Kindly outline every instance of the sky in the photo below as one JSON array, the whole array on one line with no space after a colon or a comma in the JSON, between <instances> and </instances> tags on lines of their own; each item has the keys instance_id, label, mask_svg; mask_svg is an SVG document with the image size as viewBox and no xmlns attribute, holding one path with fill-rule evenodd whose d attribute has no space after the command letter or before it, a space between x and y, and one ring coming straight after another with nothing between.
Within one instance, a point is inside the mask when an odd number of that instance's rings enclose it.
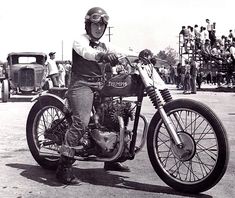
<instances>
[{"instance_id":1,"label":"sky","mask_svg":"<svg viewBox=\"0 0 235 198\"><path fill-rule=\"evenodd\" d=\"M228 35L230 29L235 30L235 14L234 10L235 4L235 0L137 0L83 0L85 1L77 0L0 0L0 6L1 10L0 15L0 61L6 61L7 53L14 52L44 52L48 54L51 50L56 52L56 59L61 60L71 59L72 45L77 36L85 32L84 27L84 18L88 10L92 7L99 6L106 10L110 18L109 24L111 31L111 44L117 46L126 50L130 48L137 52L146 48L151 49L155 55L160 51L170 47L178 51L178 36L182 26L194 25L205 26L205 19L208 18L212 22L216 22L216 34L218 38L222 35ZM101 41L108 42L107 30Z\"/></svg>"}]
</instances>

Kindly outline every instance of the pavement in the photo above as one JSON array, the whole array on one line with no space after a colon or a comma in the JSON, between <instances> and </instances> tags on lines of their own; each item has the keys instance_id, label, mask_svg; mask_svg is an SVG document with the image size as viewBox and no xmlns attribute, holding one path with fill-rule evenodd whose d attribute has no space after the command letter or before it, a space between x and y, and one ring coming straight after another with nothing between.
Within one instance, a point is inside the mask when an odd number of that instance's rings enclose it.
<instances>
[{"instance_id":1,"label":"pavement","mask_svg":"<svg viewBox=\"0 0 235 198\"><path fill-rule=\"evenodd\" d=\"M235 175L235 134L234 132L235 124L234 120L235 116L235 92L217 92L216 87L212 85L202 84L202 90L197 91L197 94L183 94L183 90L178 90L175 85L168 85L174 99L181 98L191 98L203 102L213 109L223 123L227 131L230 147L230 158L227 171L219 183L211 189L198 195L190 195L177 192L165 184L155 173L150 163L146 147L137 155L135 159L123 162L131 168L131 173L122 173L111 171L103 171L103 163L99 162L80 162L76 161L74 165L74 171L81 181L80 185L76 186L70 186L62 185L56 181L54 172L42 169L36 162L29 151L25 134L25 125L28 113L33 104L30 102L31 96L23 96L13 95L8 103L2 103L0 99L0 161L0 197L5 198L62 198L66 197L105 198L117 197L126 198L132 197L141 198L186 198L190 197L215 198L228 198L235 197L234 179ZM149 122L155 111L147 96L143 102L142 114L146 116Z\"/></svg>"}]
</instances>

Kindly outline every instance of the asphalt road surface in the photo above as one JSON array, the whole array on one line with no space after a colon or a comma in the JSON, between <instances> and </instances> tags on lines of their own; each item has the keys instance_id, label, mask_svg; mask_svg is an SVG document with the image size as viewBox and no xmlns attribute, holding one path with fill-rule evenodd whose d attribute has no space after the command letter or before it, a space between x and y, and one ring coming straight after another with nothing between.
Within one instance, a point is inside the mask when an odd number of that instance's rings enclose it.
<instances>
[{"instance_id":1,"label":"asphalt road surface","mask_svg":"<svg viewBox=\"0 0 235 198\"><path fill-rule=\"evenodd\" d=\"M81 182L80 186L68 186L62 185L56 181L53 171L44 170L36 163L30 153L26 142L25 129L27 115L32 105L30 101L31 96L15 96L7 103L0 102L0 198L45 198L56 197L60 198L69 197L90 198L94 197L99 198L105 198L116 197L121 198L134 197L138 198L147 197L177 198L180 197L217 197L230 198L235 197L234 178L235 180L235 124L235 93L207 92L199 92L195 95L183 95L182 91L172 90L173 98L187 97L202 101L211 107L217 114L224 124L228 134L230 146L230 159L228 168L222 180L213 188L199 195L191 195L179 193L164 184L154 171L148 158L146 147L138 154L134 160L125 162L131 169L131 173L121 173L112 171L106 172L103 169L103 163L97 162L75 162L74 166L76 175L80 178ZM144 101L142 113L146 115L149 121L154 111L148 99Z\"/></svg>"}]
</instances>

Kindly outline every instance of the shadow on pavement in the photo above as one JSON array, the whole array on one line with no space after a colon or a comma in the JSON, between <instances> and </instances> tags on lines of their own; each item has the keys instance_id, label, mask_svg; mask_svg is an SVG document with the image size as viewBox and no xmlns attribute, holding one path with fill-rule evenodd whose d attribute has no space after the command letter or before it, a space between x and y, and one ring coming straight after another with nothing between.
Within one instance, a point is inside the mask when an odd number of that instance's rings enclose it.
<instances>
[{"instance_id":1,"label":"shadow on pavement","mask_svg":"<svg viewBox=\"0 0 235 198\"><path fill-rule=\"evenodd\" d=\"M37 182L42 183L46 185L53 186L60 186L62 185L55 180L54 172L52 171L43 169L39 166L24 164L14 163L6 164L6 166L7 166L18 169L22 170L23 171L19 174L26 178Z\"/></svg>"},{"instance_id":2,"label":"shadow on pavement","mask_svg":"<svg viewBox=\"0 0 235 198\"><path fill-rule=\"evenodd\" d=\"M173 195L179 195L183 197L194 197L211 198L212 196L204 194L195 195L189 194L180 193L169 187L149 184L136 182L127 180L130 177L113 174L113 172L106 171L102 168L98 168L94 169L95 168L86 169L74 168L74 173L79 176L81 183L88 183L93 185L106 186L124 189L136 190L141 191L157 193L161 193ZM5 165L10 167L24 170L19 174L28 179L51 186L64 186L56 181L55 172L43 169L39 166L24 164L13 163Z\"/></svg>"}]
</instances>

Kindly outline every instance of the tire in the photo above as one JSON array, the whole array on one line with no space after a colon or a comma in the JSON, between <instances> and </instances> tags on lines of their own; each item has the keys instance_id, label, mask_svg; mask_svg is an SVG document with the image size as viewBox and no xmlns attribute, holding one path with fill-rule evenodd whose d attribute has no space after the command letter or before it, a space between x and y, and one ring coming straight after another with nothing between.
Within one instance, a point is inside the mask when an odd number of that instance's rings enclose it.
<instances>
[{"instance_id":1,"label":"tire","mask_svg":"<svg viewBox=\"0 0 235 198\"><path fill-rule=\"evenodd\" d=\"M33 106L30 111L27 119L26 128L26 134L28 146L31 153L34 158L41 167L51 170L55 170L58 166L59 158L60 158L59 151L61 145L61 141L60 143L52 141L46 137L45 138L46 130L44 129L49 129L56 121L61 119L65 116L63 112L64 104L57 99L50 97L46 98L42 98L37 101ZM64 120L63 123L68 127L70 121L69 118ZM67 128L63 128L62 133L66 133L65 132ZM42 145L49 142L53 142L50 144ZM58 131L58 128L55 129ZM63 135L64 138L64 134L61 135Z\"/></svg>"},{"instance_id":2,"label":"tire","mask_svg":"<svg viewBox=\"0 0 235 198\"><path fill-rule=\"evenodd\" d=\"M152 119L149 128L147 138L147 148L149 157L152 165L155 171L162 180L168 185L178 191L186 193L199 193L208 190L218 183L223 176L227 168L229 157L229 150L228 141L225 129L220 120L210 108L200 102L188 99L177 99L165 105L164 108L168 116L184 145L184 150L176 147L167 131L158 111ZM181 129L180 128L177 117L180 117Z\"/></svg>"},{"instance_id":3,"label":"tire","mask_svg":"<svg viewBox=\"0 0 235 198\"><path fill-rule=\"evenodd\" d=\"M8 101L10 97L9 87L9 83L7 79L4 79L2 82L2 102L8 102Z\"/></svg>"}]
</instances>

